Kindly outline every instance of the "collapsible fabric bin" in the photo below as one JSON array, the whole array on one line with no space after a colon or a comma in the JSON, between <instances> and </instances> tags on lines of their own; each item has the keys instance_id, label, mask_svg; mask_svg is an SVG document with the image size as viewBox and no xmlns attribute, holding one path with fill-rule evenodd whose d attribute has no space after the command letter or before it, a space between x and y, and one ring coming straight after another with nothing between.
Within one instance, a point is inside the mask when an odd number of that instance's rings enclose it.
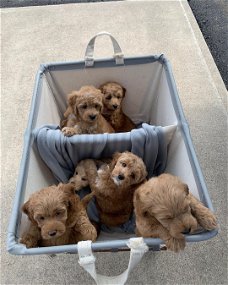
<instances>
[{"instance_id":1,"label":"collapsible fabric bin","mask_svg":"<svg viewBox=\"0 0 228 285\"><path fill-rule=\"evenodd\" d=\"M164 171L180 177L188 185L191 192L205 204L209 209L213 210L209 195L198 163L192 143L188 125L184 116L173 77L170 64L164 55L124 58L121 50L117 42L110 34L103 32L92 38L87 47L85 59L77 62L42 64L37 75L27 130L25 131L24 148L11 220L8 231L8 251L12 254L23 255L68 253L78 253L78 245L69 245L26 249L18 240L28 223L27 217L21 213L21 206L33 192L58 182L51 171L40 157L35 143L34 134L36 130L44 125L58 125L66 108L67 95L73 90L77 90L84 85L93 85L97 87L105 82L112 81L119 83L127 89L123 107L124 112L137 124L144 122L151 125L162 127L167 140L167 161ZM98 240L91 245L92 251L116 251L129 249L129 238L135 235L101 233ZM94 45L96 37L102 35L107 35L111 38L114 49L114 57L109 59L102 59L94 61L93 57ZM217 234L217 229L209 232L204 231L194 235L186 235L187 242L195 242L209 239ZM150 250L159 250L163 243L160 239L146 238L144 242ZM85 139L91 135L83 135ZM119 134L111 134L115 136Z\"/></svg>"}]
</instances>

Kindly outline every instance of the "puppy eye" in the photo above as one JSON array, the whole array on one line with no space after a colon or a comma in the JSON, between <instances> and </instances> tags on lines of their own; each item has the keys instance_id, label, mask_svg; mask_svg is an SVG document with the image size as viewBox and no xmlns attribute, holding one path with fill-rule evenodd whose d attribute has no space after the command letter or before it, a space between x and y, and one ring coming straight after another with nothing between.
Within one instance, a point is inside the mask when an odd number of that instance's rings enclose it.
<instances>
[{"instance_id":1,"label":"puppy eye","mask_svg":"<svg viewBox=\"0 0 228 285\"><path fill-rule=\"evenodd\" d=\"M143 216L146 217L148 217L148 212L146 210L144 213L143 211Z\"/></svg>"},{"instance_id":2,"label":"puppy eye","mask_svg":"<svg viewBox=\"0 0 228 285\"><path fill-rule=\"evenodd\" d=\"M61 215L63 213L59 211L55 213L57 214L56 215L57 217Z\"/></svg>"},{"instance_id":3,"label":"puppy eye","mask_svg":"<svg viewBox=\"0 0 228 285\"><path fill-rule=\"evenodd\" d=\"M135 178L135 174L133 173L132 172L131 176L134 180Z\"/></svg>"},{"instance_id":4,"label":"puppy eye","mask_svg":"<svg viewBox=\"0 0 228 285\"><path fill-rule=\"evenodd\" d=\"M87 179L83 177L84 178L80 178L82 179L80 180L87 181Z\"/></svg>"},{"instance_id":5,"label":"puppy eye","mask_svg":"<svg viewBox=\"0 0 228 285\"><path fill-rule=\"evenodd\" d=\"M108 100L110 100L111 99L111 95L109 95L105 98Z\"/></svg>"},{"instance_id":6,"label":"puppy eye","mask_svg":"<svg viewBox=\"0 0 228 285\"><path fill-rule=\"evenodd\" d=\"M75 175L78 175L78 172L76 170Z\"/></svg>"},{"instance_id":7,"label":"puppy eye","mask_svg":"<svg viewBox=\"0 0 228 285\"><path fill-rule=\"evenodd\" d=\"M126 163L122 162L122 166L125 167L127 166Z\"/></svg>"},{"instance_id":8,"label":"puppy eye","mask_svg":"<svg viewBox=\"0 0 228 285\"><path fill-rule=\"evenodd\" d=\"M98 109L101 107L97 104L95 104L95 108Z\"/></svg>"},{"instance_id":9,"label":"puppy eye","mask_svg":"<svg viewBox=\"0 0 228 285\"><path fill-rule=\"evenodd\" d=\"M86 109L87 107L87 105L85 104L81 106L81 108Z\"/></svg>"},{"instance_id":10,"label":"puppy eye","mask_svg":"<svg viewBox=\"0 0 228 285\"><path fill-rule=\"evenodd\" d=\"M38 220L44 221L42 220L46 219L42 216L39 216L41 217L38 217Z\"/></svg>"}]
</instances>

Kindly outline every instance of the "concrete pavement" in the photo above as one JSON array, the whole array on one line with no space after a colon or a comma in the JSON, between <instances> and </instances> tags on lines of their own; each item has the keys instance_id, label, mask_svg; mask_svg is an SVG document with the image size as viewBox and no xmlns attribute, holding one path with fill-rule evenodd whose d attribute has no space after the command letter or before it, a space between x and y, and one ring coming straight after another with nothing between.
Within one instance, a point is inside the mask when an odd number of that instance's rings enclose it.
<instances>
[{"instance_id":1,"label":"concrete pavement","mask_svg":"<svg viewBox=\"0 0 228 285\"><path fill-rule=\"evenodd\" d=\"M127 284L212 284L227 284L227 249L226 245L227 231L227 92L216 66L189 7L187 1L154 1L134 1L76 4L67 5L2 9L2 108L1 112L2 126L2 207L2 237L1 284L94 284L92 280L77 263L77 255L63 254L53 258L46 256L11 256L6 251L6 234L13 201L23 145L23 136L27 123L35 75L40 63L77 60L83 58L86 45L89 39L99 31L107 30L116 37L126 56L164 53L171 62L182 105L189 124L196 151L220 225L220 233L211 240L188 245L184 252L177 254L166 252L147 253L138 267L131 274ZM98 271L103 274L110 275L120 274L128 264L129 253L96 253ZM96 43L96 56L105 57L112 54L111 47L102 39Z\"/></svg>"}]
</instances>

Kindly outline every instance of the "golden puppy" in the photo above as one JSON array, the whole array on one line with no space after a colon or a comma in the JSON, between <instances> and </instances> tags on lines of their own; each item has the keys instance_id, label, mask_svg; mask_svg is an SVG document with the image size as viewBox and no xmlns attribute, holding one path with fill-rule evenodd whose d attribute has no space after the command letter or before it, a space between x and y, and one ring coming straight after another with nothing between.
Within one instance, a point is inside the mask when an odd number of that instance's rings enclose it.
<instances>
[{"instance_id":1,"label":"golden puppy","mask_svg":"<svg viewBox=\"0 0 228 285\"><path fill-rule=\"evenodd\" d=\"M145 180L147 173L145 165L142 159L130 152L125 152L121 153L115 153L110 164L108 164L97 171L96 165L94 161L89 159L85 160L86 170L87 175L92 192L88 196L92 197L94 195L96 198L96 205L99 213L100 223L109 226L118 226L128 221L133 211L133 194L135 189ZM84 197L87 199L90 197Z\"/></svg>"},{"instance_id":2,"label":"golden puppy","mask_svg":"<svg viewBox=\"0 0 228 285\"><path fill-rule=\"evenodd\" d=\"M103 106L102 100L102 96L101 91L93 86L84 86L78 91L74 91L69 95L68 100L68 108L65 114L69 117L71 113L73 115L72 119L73 123L62 123L68 126L62 128L62 132L63 132L65 136L71 136L75 134L88 134L109 133L113 133L114 129L111 126L101 114ZM73 127L72 124L76 124Z\"/></svg>"},{"instance_id":3,"label":"golden puppy","mask_svg":"<svg viewBox=\"0 0 228 285\"><path fill-rule=\"evenodd\" d=\"M126 92L125 88L118 84L113 82L109 82L100 86L99 88L103 94L103 100L104 108L102 113L103 115L112 126L116 132L126 132L130 131L136 127L134 123L132 122L130 118L125 115L122 110L122 101L125 96L125 92Z\"/></svg>"},{"instance_id":4,"label":"golden puppy","mask_svg":"<svg viewBox=\"0 0 228 285\"><path fill-rule=\"evenodd\" d=\"M85 168L84 162L82 159L77 165L75 169L74 175L69 179L69 183L73 184L75 188L75 189L73 190L78 191L83 188L89 185L89 184L86 173Z\"/></svg>"},{"instance_id":5,"label":"golden puppy","mask_svg":"<svg viewBox=\"0 0 228 285\"><path fill-rule=\"evenodd\" d=\"M75 189L75 191L78 191L85 187L89 185L89 183L86 172L86 167L85 160L81 160L77 165L75 169L74 175L69 179L69 183L71 183L74 185ZM111 159L103 159L101 160L93 160L95 163L97 168L102 168L106 166L107 164L111 162Z\"/></svg>"},{"instance_id":6,"label":"golden puppy","mask_svg":"<svg viewBox=\"0 0 228 285\"><path fill-rule=\"evenodd\" d=\"M97 236L96 230L89 220L84 206L79 197L74 192L74 186L70 184L60 184L57 186L50 186L32 194L28 201L23 205L22 210L28 217L31 223L28 231L23 234L20 242L26 245L27 248L43 246L50 246L72 244L82 240L95 240Z\"/></svg>"},{"instance_id":7,"label":"golden puppy","mask_svg":"<svg viewBox=\"0 0 228 285\"><path fill-rule=\"evenodd\" d=\"M216 219L212 212L207 208L188 191L188 186L181 181L175 176L168 174L163 174L159 176L151 179L142 185L135 191L134 200L134 204L136 219L136 232L138 236L160 238L165 241L167 248L176 252L185 248L185 238L182 232L188 232L193 233L198 227L198 223L203 229L210 230L217 228Z\"/></svg>"}]
</instances>

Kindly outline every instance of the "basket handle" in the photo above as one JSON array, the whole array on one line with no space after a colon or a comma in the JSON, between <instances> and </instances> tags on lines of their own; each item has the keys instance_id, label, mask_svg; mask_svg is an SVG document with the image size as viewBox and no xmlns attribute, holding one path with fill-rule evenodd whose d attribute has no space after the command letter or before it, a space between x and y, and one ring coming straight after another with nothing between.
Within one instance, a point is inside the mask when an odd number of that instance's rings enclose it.
<instances>
[{"instance_id":1,"label":"basket handle","mask_svg":"<svg viewBox=\"0 0 228 285\"><path fill-rule=\"evenodd\" d=\"M85 65L86 67L90 67L94 65L94 47L96 38L104 35L109 36L112 42L114 53L113 58L114 56L117 65L121 65L124 64L124 56L120 47L118 43L114 37L109 33L104 31L97 34L92 38L90 40L87 46L85 54Z\"/></svg>"},{"instance_id":2,"label":"basket handle","mask_svg":"<svg viewBox=\"0 0 228 285\"><path fill-rule=\"evenodd\" d=\"M143 257L144 253L148 251L148 247L144 242L143 238L130 238L126 245L130 248L130 257L128 267L123 273L117 276L106 276L97 274L95 264L96 259L92 252L91 245L92 241L84 241L78 242L79 263L92 277L95 281L97 285L109 285L113 284L124 285L128 278L129 274L132 270L140 261Z\"/></svg>"}]
</instances>

